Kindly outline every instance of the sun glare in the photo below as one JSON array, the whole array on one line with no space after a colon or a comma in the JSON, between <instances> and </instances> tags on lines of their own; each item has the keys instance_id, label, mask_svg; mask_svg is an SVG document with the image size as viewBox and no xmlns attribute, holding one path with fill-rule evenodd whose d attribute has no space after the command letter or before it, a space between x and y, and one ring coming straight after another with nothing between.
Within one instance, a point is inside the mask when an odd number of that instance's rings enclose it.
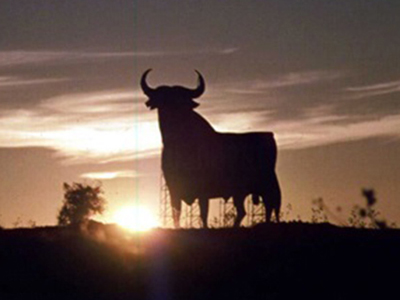
<instances>
[{"instance_id":1,"label":"sun glare","mask_svg":"<svg viewBox=\"0 0 400 300\"><path fill-rule=\"evenodd\" d=\"M130 206L124 207L117 211L114 215L114 221L120 226L131 231L140 232L148 231L158 226L158 222L156 216L146 207L139 205L135 206Z\"/></svg>"}]
</instances>

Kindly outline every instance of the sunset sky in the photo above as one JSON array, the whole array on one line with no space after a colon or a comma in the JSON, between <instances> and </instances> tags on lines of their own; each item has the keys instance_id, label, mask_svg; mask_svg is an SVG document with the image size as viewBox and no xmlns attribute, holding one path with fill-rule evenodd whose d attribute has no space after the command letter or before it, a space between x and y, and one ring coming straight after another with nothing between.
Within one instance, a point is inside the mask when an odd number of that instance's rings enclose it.
<instances>
[{"instance_id":1,"label":"sunset sky","mask_svg":"<svg viewBox=\"0 0 400 300\"><path fill-rule=\"evenodd\" d=\"M198 111L219 131L275 131L279 147L278 172L283 192L283 209L290 203L293 208L290 216L309 220L312 200L321 196L338 220L346 221L352 206L363 203L361 188L373 188L377 191L378 207L384 217L400 224L400 4L398 0L375 1L265 0L238 1L183 0L84 0L0 0L0 226L11 227L19 218L25 226L31 220L40 225L53 225L63 197L62 182L102 180L109 216L121 206L139 202L158 212L160 173L160 150L161 144L156 112L148 110L144 104L145 98L139 87L140 76L147 68L154 68L148 79L149 85L171 84L195 87L197 79L194 69L200 70L206 81L206 93L200 98ZM342 213L336 211L337 205L342 207Z\"/></svg>"}]
</instances>

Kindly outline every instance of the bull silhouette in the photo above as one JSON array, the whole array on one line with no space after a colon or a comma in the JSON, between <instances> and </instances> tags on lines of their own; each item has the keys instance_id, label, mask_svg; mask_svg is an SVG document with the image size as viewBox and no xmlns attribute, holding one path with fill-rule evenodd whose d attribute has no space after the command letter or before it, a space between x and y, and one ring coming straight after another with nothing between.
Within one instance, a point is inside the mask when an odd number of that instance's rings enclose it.
<instances>
[{"instance_id":1,"label":"bull silhouette","mask_svg":"<svg viewBox=\"0 0 400 300\"><path fill-rule=\"evenodd\" d=\"M203 226L207 227L209 199L222 197L226 200L232 196L237 213L233 226L238 227L245 216L244 202L247 195L252 194L254 202L258 202L261 196L266 209L266 222L270 221L273 211L278 223L281 203L281 193L275 170L277 155L277 146L272 132L228 133L221 133L214 130L210 123L193 109L200 105L193 100L200 97L205 92L205 82L202 75L197 71L198 77L198 85L195 89L191 89L179 86L160 86L152 89L147 83L146 79L151 68L143 73L141 80L141 87L145 95L149 98L145 105L151 109L158 109L158 119L163 142L162 159L162 170L170 194L174 225L178 229L181 209L181 200L190 205L199 198L200 212Z\"/></svg>"}]
</instances>

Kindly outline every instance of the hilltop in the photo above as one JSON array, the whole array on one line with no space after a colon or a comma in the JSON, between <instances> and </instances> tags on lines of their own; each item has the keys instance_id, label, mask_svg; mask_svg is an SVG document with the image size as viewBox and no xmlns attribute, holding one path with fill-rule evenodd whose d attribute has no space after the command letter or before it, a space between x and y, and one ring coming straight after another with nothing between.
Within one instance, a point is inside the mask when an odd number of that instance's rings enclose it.
<instances>
[{"instance_id":1,"label":"hilltop","mask_svg":"<svg viewBox=\"0 0 400 300\"><path fill-rule=\"evenodd\" d=\"M48 227L29 229L9 229L0 231L0 299L106 299L267 299L304 298L345 299L378 296L385 292L397 293L396 276L400 269L400 230L376 230L341 228L328 224L284 223L280 224L261 224L252 228L197 230L176 230L158 229L145 234L128 234L114 225L105 225L93 223L86 231L65 227Z\"/></svg>"}]
</instances>

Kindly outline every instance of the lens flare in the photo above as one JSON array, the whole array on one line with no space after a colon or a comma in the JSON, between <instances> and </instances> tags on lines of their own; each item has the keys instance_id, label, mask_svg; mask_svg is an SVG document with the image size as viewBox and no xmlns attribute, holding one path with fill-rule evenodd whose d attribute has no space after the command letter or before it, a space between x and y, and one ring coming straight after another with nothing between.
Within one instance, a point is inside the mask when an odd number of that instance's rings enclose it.
<instances>
[{"instance_id":1,"label":"lens flare","mask_svg":"<svg viewBox=\"0 0 400 300\"><path fill-rule=\"evenodd\" d=\"M120 209L115 213L113 218L115 223L122 227L131 231L139 232L143 232L151 230L159 225L156 216L146 207L139 205L135 206L130 206L124 207Z\"/></svg>"}]
</instances>

